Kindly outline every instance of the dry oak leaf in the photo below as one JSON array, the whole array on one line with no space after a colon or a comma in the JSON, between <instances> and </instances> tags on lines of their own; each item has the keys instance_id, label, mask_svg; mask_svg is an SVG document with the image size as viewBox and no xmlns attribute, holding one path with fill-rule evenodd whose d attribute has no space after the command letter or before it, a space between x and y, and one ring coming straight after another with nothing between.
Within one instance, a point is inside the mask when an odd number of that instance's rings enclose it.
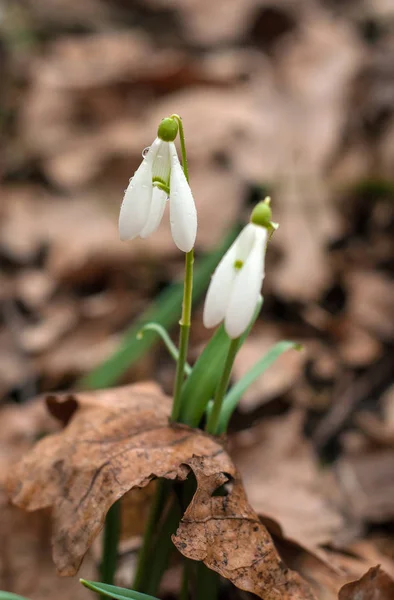
<instances>
[{"instance_id":1,"label":"dry oak leaf","mask_svg":"<svg viewBox=\"0 0 394 600\"><path fill-rule=\"evenodd\" d=\"M239 588L248 591L265 600L313 600L314 596L308 585L297 573L287 568L280 558L264 525L260 522L258 516L248 503L240 476L228 455L224 453L218 461L218 456L196 457L188 462L197 479L197 490L181 521L179 528L172 538L178 550L185 556L193 560L203 561L206 566L228 579ZM226 496L213 495L215 491L227 483L229 488Z\"/></svg>"},{"instance_id":2,"label":"dry oak leaf","mask_svg":"<svg viewBox=\"0 0 394 600\"><path fill-rule=\"evenodd\" d=\"M358 580L344 585L339 592L338 599L341 600L392 600L394 597L394 580L378 566L370 568L367 573Z\"/></svg>"},{"instance_id":3,"label":"dry oak leaf","mask_svg":"<svg viewBox=\"0 0 394 600\"><path fill-rule=\"evenodd\" d=\"M184 464L195 455L206 456L224 452L222 448L213 438L180 425L169 426L168 421L172 401L157 390L138 385L100 391L48 396L46 400L50 412L66 425L65 429L38 442L32 451L17 464L8 478L7 487L13 503L29 511L51 507L53 511L53 557L60 575L75 575L86 552L103 526L106 514L110 507L133 487L144 487L155 477L176 478L185 479L189 470Z\"/></svg>"},{"instance_id":4,"label":"dry oak leaf","mask_svg":"<svg viewBox=\"0 0 394 600\"><path fill-rule=\"evenodd\" d=\"M312 600L312 596L303 580L282 563L266 530L247 502L240 478L231 460L219 442L201 431L177 424L169 424L171 400L159 392L156 386L139 384L101 391L51 395L46 398L49 411L65 425L65 429L38 442L33 451L13 468L8 481L8 490L14 503L28 511L50 507L53 514L53 556L60 575L74 575L86 552L103 526L105 516L111 505L134 487L143 487L156 477L185 479L191 467L196 474L198 485L197 491L179 529L176 544L182 553L204 562L244 589L251 590L266 600ZM234 481L234 490L226 497L211 497L212 493L230 478ZM209 540L205 539L202 531L192 533L192 540L185 528L210 529ZM208 555L200 544L214 544Z\"/></svg>"}]
</instances>

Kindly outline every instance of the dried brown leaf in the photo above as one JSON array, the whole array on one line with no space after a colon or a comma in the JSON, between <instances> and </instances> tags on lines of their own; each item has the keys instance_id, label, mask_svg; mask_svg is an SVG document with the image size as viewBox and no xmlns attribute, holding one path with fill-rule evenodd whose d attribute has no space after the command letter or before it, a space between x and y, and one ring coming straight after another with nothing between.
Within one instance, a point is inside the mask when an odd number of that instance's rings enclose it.
<instances>
[{"instance_id":1,"label":"dried brown leaf","mask_svg":"<svg viewBox=\"0 0 394 600\"><path fill-rule=\"evenodd\" d=\"M111 505L133 487L145 487L153 477L185 478L188 470L183 464L196 454L202 456L223 452L219 444L201 432L188 429L182 426L169 426L170 399L159 393L145 390L139 386L128 386L123 388L92 393L68 394L49 397L47 401L50 411L59 418L70 422L64 431L44 439L37 444L31 453L18 464L10 476L8 484L13 502L26 510L35 510L47 507L53 508L54 529L53 534L54 560L61 575L73 575L81 564L82 559L93 540L102 528L106 514Z\"/></svg>"},{"instance_id":2,"label":"dried brown leaf","mask_svg":"<svg viewBox=\"0 0 394 600\"><path fill-rule=\"evenodd\" d=\"M313 448L303 434L304 415L302 411L294 410L287 415L268 419L244 432L237 433L232 439L235 462L242 475L249 501L257 513L278 523L285 537L316 553L319 546L332 542L344 528L344 520L336 507L330 501L325 492L324 477Z\"/></svg>"},{"instance_id":3,"label":"dried brown leaf","mask_svg":"<svg viewBox=\"0 0 394 600\"><path fill-rule=\"evenodd\" d=\"M326 547L325 552L326 556L324 561L307 550L287 541L282 538L278 539L274 537L276 545L279 549L283 559L289 567L295 570L308 581L319 600L338 600L338 592L347 584L355 582L364 576L369 569L376 569L376 565L381 565L387 575L393 578L394 565L391 559L392 553L392 542L388 534L380 537L379 542L383 550L377 550L377 539L373 538L364 540L350 545L346 545L340 548ZM383 548L384 542L388 546Z\"/></svg>"},{"instance_id":4,"label":"dried brown leaf","mask_svg":"<svg viewBox=\"0 0 394 600\"><path fill-rule=\"evenodd\" d=\"M218 441L199 430L194 430L182 425L168 423L171 401L154 387L140 384L104 391L53 395L46 398L49 412L65 425L65 429L40 441L29 455L14 467L8 481L9 492L14 503L27 510L53 508L53 555L60 575L71 575L75 573L89 547L103 526L106 513L112 504L133 488L146 486L154 477L185 479L191 467L197 478L197 491L174 539L177 547L185 555L204 562L243 589L250 590L267 600L306 600L314 598L299 575L287 569L277 553L269 534L247 502L240 478L230 458ZM212 497L213 492L229 479L233 480L233 488L227 497Z\"/></svg>"},{"instance_id":5,"label":"dried brown leaf","mask_svg":"<svg viewBox=\"0 0 394 600\"><path fill-rule=\"evenodd\" d=\"M338 596L339 600L392 600L394 597L394 581L378 566L372 568L358 580L344 585L339 592Z\"/></svg>"},{"instance_id":6,"label":"dried brown leaf","mask_svg":"<svg viewBox=\"0 0 394 600\"><path fill-rule=\"evenodd\" d=\"M381 397L380 402L382 409L382 417L379 417L375 414L371 412L361 412L356 417L358 425L370 440L377 445L386 445L394 448L394 384L388 388L388 389Z\"/></svg>"},{"instance_id":7,"label":"dried brown leaf","mask_svg":"<svg viewBox=\"0 0 394 600\"><path fill-rule=\"evenodd\" d=\"M42 402L38 400L22 405L7 405L0 408L0 529L1 535L0 562L0 589L6 589L34 600L46 600L53 597L55 588L57 600L81 600L88 597L76 579L69 579L60 587L52 562L50 548L50 531L47 511L40 511L33 515L26 514L8 503L5 488L6 474L14 461L21 458L34 444L36 439L43 434L59 430L59 424L49 416ZM84 562L83 577L94 577L96 567L91 559Z\"/></svg>"},{"instance_id":8,"label":"dried brown leaf","mask_svg":"<svg viewBox=\"0 0 394 600\"><path fill-rule=\"evenodd\" d=\"M339 484L343 497L343 504L354 519L363 522L380 523L393 520L394 514L393 496L394 492L394 451L390 449L383 449L373 452L361 452L356 455L349 454L341 457L336 464L336 472Z\"/></svg>"},{"instance_id":9,"label":"dried brown leaf","mask_svg":"<svg viewBox=\"0 0 394 600\"><path fill-rule=\"evenodd\" d=\"M241 399L239 406L240 411L247 413L272 400L282 395L295 385L300 376L303 365L307 359L305 353L295 352L286 352L276 360L274 364L250 386ZM260 358L269 351L272 346L280 340L280 333L271 326L256 324L255 331L245 342L236 357L233 373L236 380L240 380Z\"/></svg>"},{"instance_id":10,"label":"dried brown leaf","mask_svg":"<svg viewBox=\"0 0 394 600\"><path fill-rule=\"evenodd\" d=\"M394 333L394 314L392 308L392 301L394 289L394 285L392 281L383 274L364 269L349 274L348 279L350 298L349 312L353 315L355 322L382 340L387 341L391 340Z\"/></svg>"},{"instance_id":11,"label":"dried brown leaf","mask_svg":"<svg viewBox=\"0 0 394 600\"><path fill-rule=\"evenodd\" d=\"M190 559L203 561L206 566L216 571L240 588L253 593L265 600L306 600L315 598L308 586L297 573L289 570L281 560L266 529L261 523L257 515L248 503L241 479L230 459L224 454L220 459L220 470L217 456L207 457L196 457L188 462L196 477L198 486L195 496L185 513L173 540L179 551ZM230 487L227 496L213 496L214 492L227 482Z\"/></svg>"},{"instance_id":12,"label":"dried brown leaf","mask_svg":"<svg viewBox=\"0 0 394 600\"><path fill-rule=\"evenodd\" d=\"M256 4L259 4L259 0L245 0L241 3L236 0L219 0L213 4L207 0L200 0L197 2L182 2L182 0L149 0L148 5L150 4L153 8L169 5L178 12L180 21L184 29L188 39L195 43L206 45L213 44L231 42L239 38L247 28L249 23L251 13ZM226 14L226 19L221 18L223 14Z\"/></svg>"}]
</instances>

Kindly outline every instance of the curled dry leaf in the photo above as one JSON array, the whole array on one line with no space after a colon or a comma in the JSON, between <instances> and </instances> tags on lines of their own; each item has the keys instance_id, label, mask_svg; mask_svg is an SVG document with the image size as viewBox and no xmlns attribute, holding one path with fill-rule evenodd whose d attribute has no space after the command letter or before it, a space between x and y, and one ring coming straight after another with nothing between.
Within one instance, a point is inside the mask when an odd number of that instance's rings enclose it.
<instances>
[{"instance_id":1,"label":"curled dry leaf","mask_svg":"<svg viewBox=\"0 0 394 600\"><path fill-rule=\"evenodd\" d=\"M14 503L28 511L51 507L53 511L53 548L54 560L60 574L73 575L77 571L86 552L103 526L106 513L114 503L133 487L145 487L153 477L186 478L188 470L184 464L194 455L207 456L224 451L217 442L198 431L192 431L182 426L169 426L170 399L158 392L135 386L126 387L93 393L65 394L47 397L47 404L51 413L68 426L60 433L46 437L14 469L8 481L8 486Z\"/></svg>"},{"instance_id":2,"label":"curled dry leaf","mask_svg":"<svg viewBox=\"0 0 394 600\"><path fill-rule=\"evenodd\" d=\"M339 600L392 600L394 597L394 581L378 566L372 568L358 580L344 585L339 592L338 596Z\"/></svg>"},{"instance_id":3,"label":"curled dry leaf","mask_svg":"<svg viewBox=\"0 0 394 600\"><path fill-rule=\"evenodd\" d=\"M288 569L281 560L265 527L261 524L257 515L248 503L240 477L228 456L224 454L218 461L218 456L206 457L195 457L188 463L196 476L198 487L195 495L183 517L173 540L179 551L188 558L201 561L208 567L216 571L240 588L253 593L264 600L313 600L314 596L307 585L298 574ZM228 482L229 487L227 496L214 495L215 491Z\"/></svg>"},{"instance_id":4,"label":"curled dry leaf","mask_svg":"<svg viewBox=\"0 0 394 600\"><path fill-rule=\"evenodd\" d=\"M72 575L77 571L86 552L103 526L106 513L112 504L134 487L144 487L155 477L185 479L191 467L197 477L198 489L183 519L174 542L184 555L204 562L243 589L250 590L267 600L308 600L314 598L300 576L286 568L280 559L268 533L247 501L240 478L231 460L219 442L201 431L177 424L168 424L171 401L154 387L140 384L102 391L48 396L47 401L48 410L65 425L65 429L40 441L29 455L14 467L8 481L9 493L14 503L28 511L51 507L53 514L53 555L60 575ZM235 484L227 497L212 497L213 492L230 478Z\"/></svg>"}]
</instances>

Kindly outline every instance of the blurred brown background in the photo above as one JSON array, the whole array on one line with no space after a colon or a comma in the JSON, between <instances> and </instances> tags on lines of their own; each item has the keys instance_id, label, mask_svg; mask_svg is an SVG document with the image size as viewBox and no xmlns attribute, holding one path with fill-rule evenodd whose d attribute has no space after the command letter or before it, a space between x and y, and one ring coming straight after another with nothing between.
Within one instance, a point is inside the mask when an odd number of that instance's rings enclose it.
<instances>
[{"instance_id":1,"label":"blurred brown background","mask_svg":"<svg viewBox=\"0 0 394 600\"><path fill-rule=\"evenodd\" d=\"M390 0L0 0L1 122L0 287L0 392L3 424L11 407L45 391L73 386L80 377L98 365L116 349L125 329L159 292L182 274L182 256L173 245L166 216L156 236L124 244L118 240L117 217L124 189L141 159L141 151L153 141L160 119L174 112L182 116L186 134L191 182L199 217L196 258L216 247L234 223L245 221L254 203L267 193L271 194L274 219L281 224L269 247L262 316L236 362L234 378L240 377L276 341L285 337L304 343L303 353L287 352L246 394L232 425L243 448L255 428L274 418L285 428L275 437L289 440L294 410L303 413L296 427L298 444L312 444L316 456L331 461L345 461L346 480L337 477L351 500L350 521L358 532L392 522L394 479L393 295L394 109L394 2ZM174 368L160 344L123 378L123 382L153 377L170 392ZM194 360L207 338L198 308L192 333L190 359ZM34 427L17 425L16 441L31 437ZM260 484L254 501L268 512ZM332 541L333 535L325 533L316 543ZM281 473L302 471L298 464ZM254 440L268 440L258 429Z\"/></svg>"}]
</instances>

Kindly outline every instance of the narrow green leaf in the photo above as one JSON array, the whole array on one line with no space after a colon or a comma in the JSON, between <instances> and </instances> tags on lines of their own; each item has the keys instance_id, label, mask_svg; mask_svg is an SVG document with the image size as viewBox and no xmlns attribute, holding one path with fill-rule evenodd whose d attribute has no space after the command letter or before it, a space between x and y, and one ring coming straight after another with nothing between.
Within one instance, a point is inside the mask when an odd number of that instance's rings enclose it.
<instances>
[{"instance_id":1,"label":"narrow green leaf","mask_svg":"<svg viewBox=\"0 0 394 600\"><path fill-rule=\"evenodd\" d=\"M105 596L119 600L159 600L152 596L124 588L112 585L81 579L80 578L80 582L86 587L93 591Z\"/></svg>"},{"instance_id":2,"label":"narrow green leaf","mask_svg":"<svg viewBox=\"0 0 394 600\"><path fill-rule=\"evenodd\" d=\"M180 317L183 292L183 281L172 285L162 292L140 318L126 332L118 349L103 363L81 379L78 384L80 387L94 389L108 387L114 384L130 366L142 357L156 341L154 333L149 331L141 340L136 339L137 334L146 323L153 321L168 329L176 324ZM238 226L229 233L218 248L200 260L194 270L193 303L199 299L207 288L212 273L224 253L233 242L239 231Z\"/></svg>"},{"instance_id":3,"label":"narrow green leaf","mask_svg":"<svg viewBox=\"0 0 394 600\"><path fill-rule=\"evenodd\" d=\"M224 329L222 324L215 332L200 355L193 367L192 372L184 384L181 397L182 407L180 421L190 426L195 427L199 424L209 401L213 396L224 367L224 365L231 341ZM261 309L263 301L261 297L252 320L246 331L240 338L238 350L243 344L255 322Z\"/></svg>"},{"instance_id":4,"label":"narrow green leaf","mask_svg":"<svg viewBox=\"0 0 394 600\"><path fill-rule=\"evenodd\" d=\"M112 584L114 581L118 560L118 546L120 534L121 516L120 501L113 503L106 516L104 530L102 563L100 567L100 574L103 581L108 584Z\"/></svg>"},{"instance_id":5,"label":"narrow green leaf","mask_svg":"<svg viewBox=\"0 0 394 600\"><path fill-rule=\"evenodd\" d=\"M25 597L9 592L0 590L0 600L27 600Z\"/></svg>"},{"instance_id":6,"label":"narrow green leaf","mask_svg":"<svg viewBox=\"0 0 394 600\"><path fill-rule=\"evenodd\" d=\"M230 390L224 399L221 412L219 429L218 434L224 433L227 429L229 421L242 396L247 389L281 354L290 349L300 350L303 347L297 343L289 341L281 341L275 345L258 361L253 366Z\"/></svg>"},{"instance_id":7,"label":"narrow green leaf","mask_svg":"<svg viewBox=\"0 0 394 600\"><path fill-rule=\"evenodd\" d=\"M191 426L197 426L202 417L209 399L213 396L216 385L224 364L230 343L230 340L224 329L222 324L215 332L200 355L193 367L192 372L183 385L181 397L181 410L180 421Z\"/></svg>"},{"instance_id":8,"label":"narrow green leaf","mask_svg":"<svg viewBox=\"0 0 394 600\"><path fill-rule=\"evenodd\" d=\"M215 600L218 598L220 583L220 574L214 571L205 566L203 562L198 562L196 566L197 570L197 574L195 586L195 596L196 600L205 600L209 597L209 600Z\"/></svg>"},{"instance_id":9,"label":"narrow green leaf","mask_svg":"<svg viewBox=\"0 0 394 600\"><path fill-rule=\"evenodd\" d=\"M154 322L150 322L143 326L140 330L136 336L138 340L142 340L145 332L148 331L153 331L157 333L163 342L167 349L170 355L174 359L175 363L178 359L179 351L169 336L168 332L159 324ZM192 370L190 365L186 362L184 369L184 373L189 376Z\"/></svg>"},{"instance_id":10,"label":"narrow green leaf","mask_svg":"<svg viewBox=\"0 0 394 600\"><path fill-rule=\"evenodd\" d=\"M142 588L150 594L156 594L159 588L163 576L168 567L171 557L175 550L171 537L176 531L182 516L178 502L174 499L164 520L160 525L158 533L153 550L151 565L149 572L147 573L148 577Z\"/></svg>"}]
</instances>

